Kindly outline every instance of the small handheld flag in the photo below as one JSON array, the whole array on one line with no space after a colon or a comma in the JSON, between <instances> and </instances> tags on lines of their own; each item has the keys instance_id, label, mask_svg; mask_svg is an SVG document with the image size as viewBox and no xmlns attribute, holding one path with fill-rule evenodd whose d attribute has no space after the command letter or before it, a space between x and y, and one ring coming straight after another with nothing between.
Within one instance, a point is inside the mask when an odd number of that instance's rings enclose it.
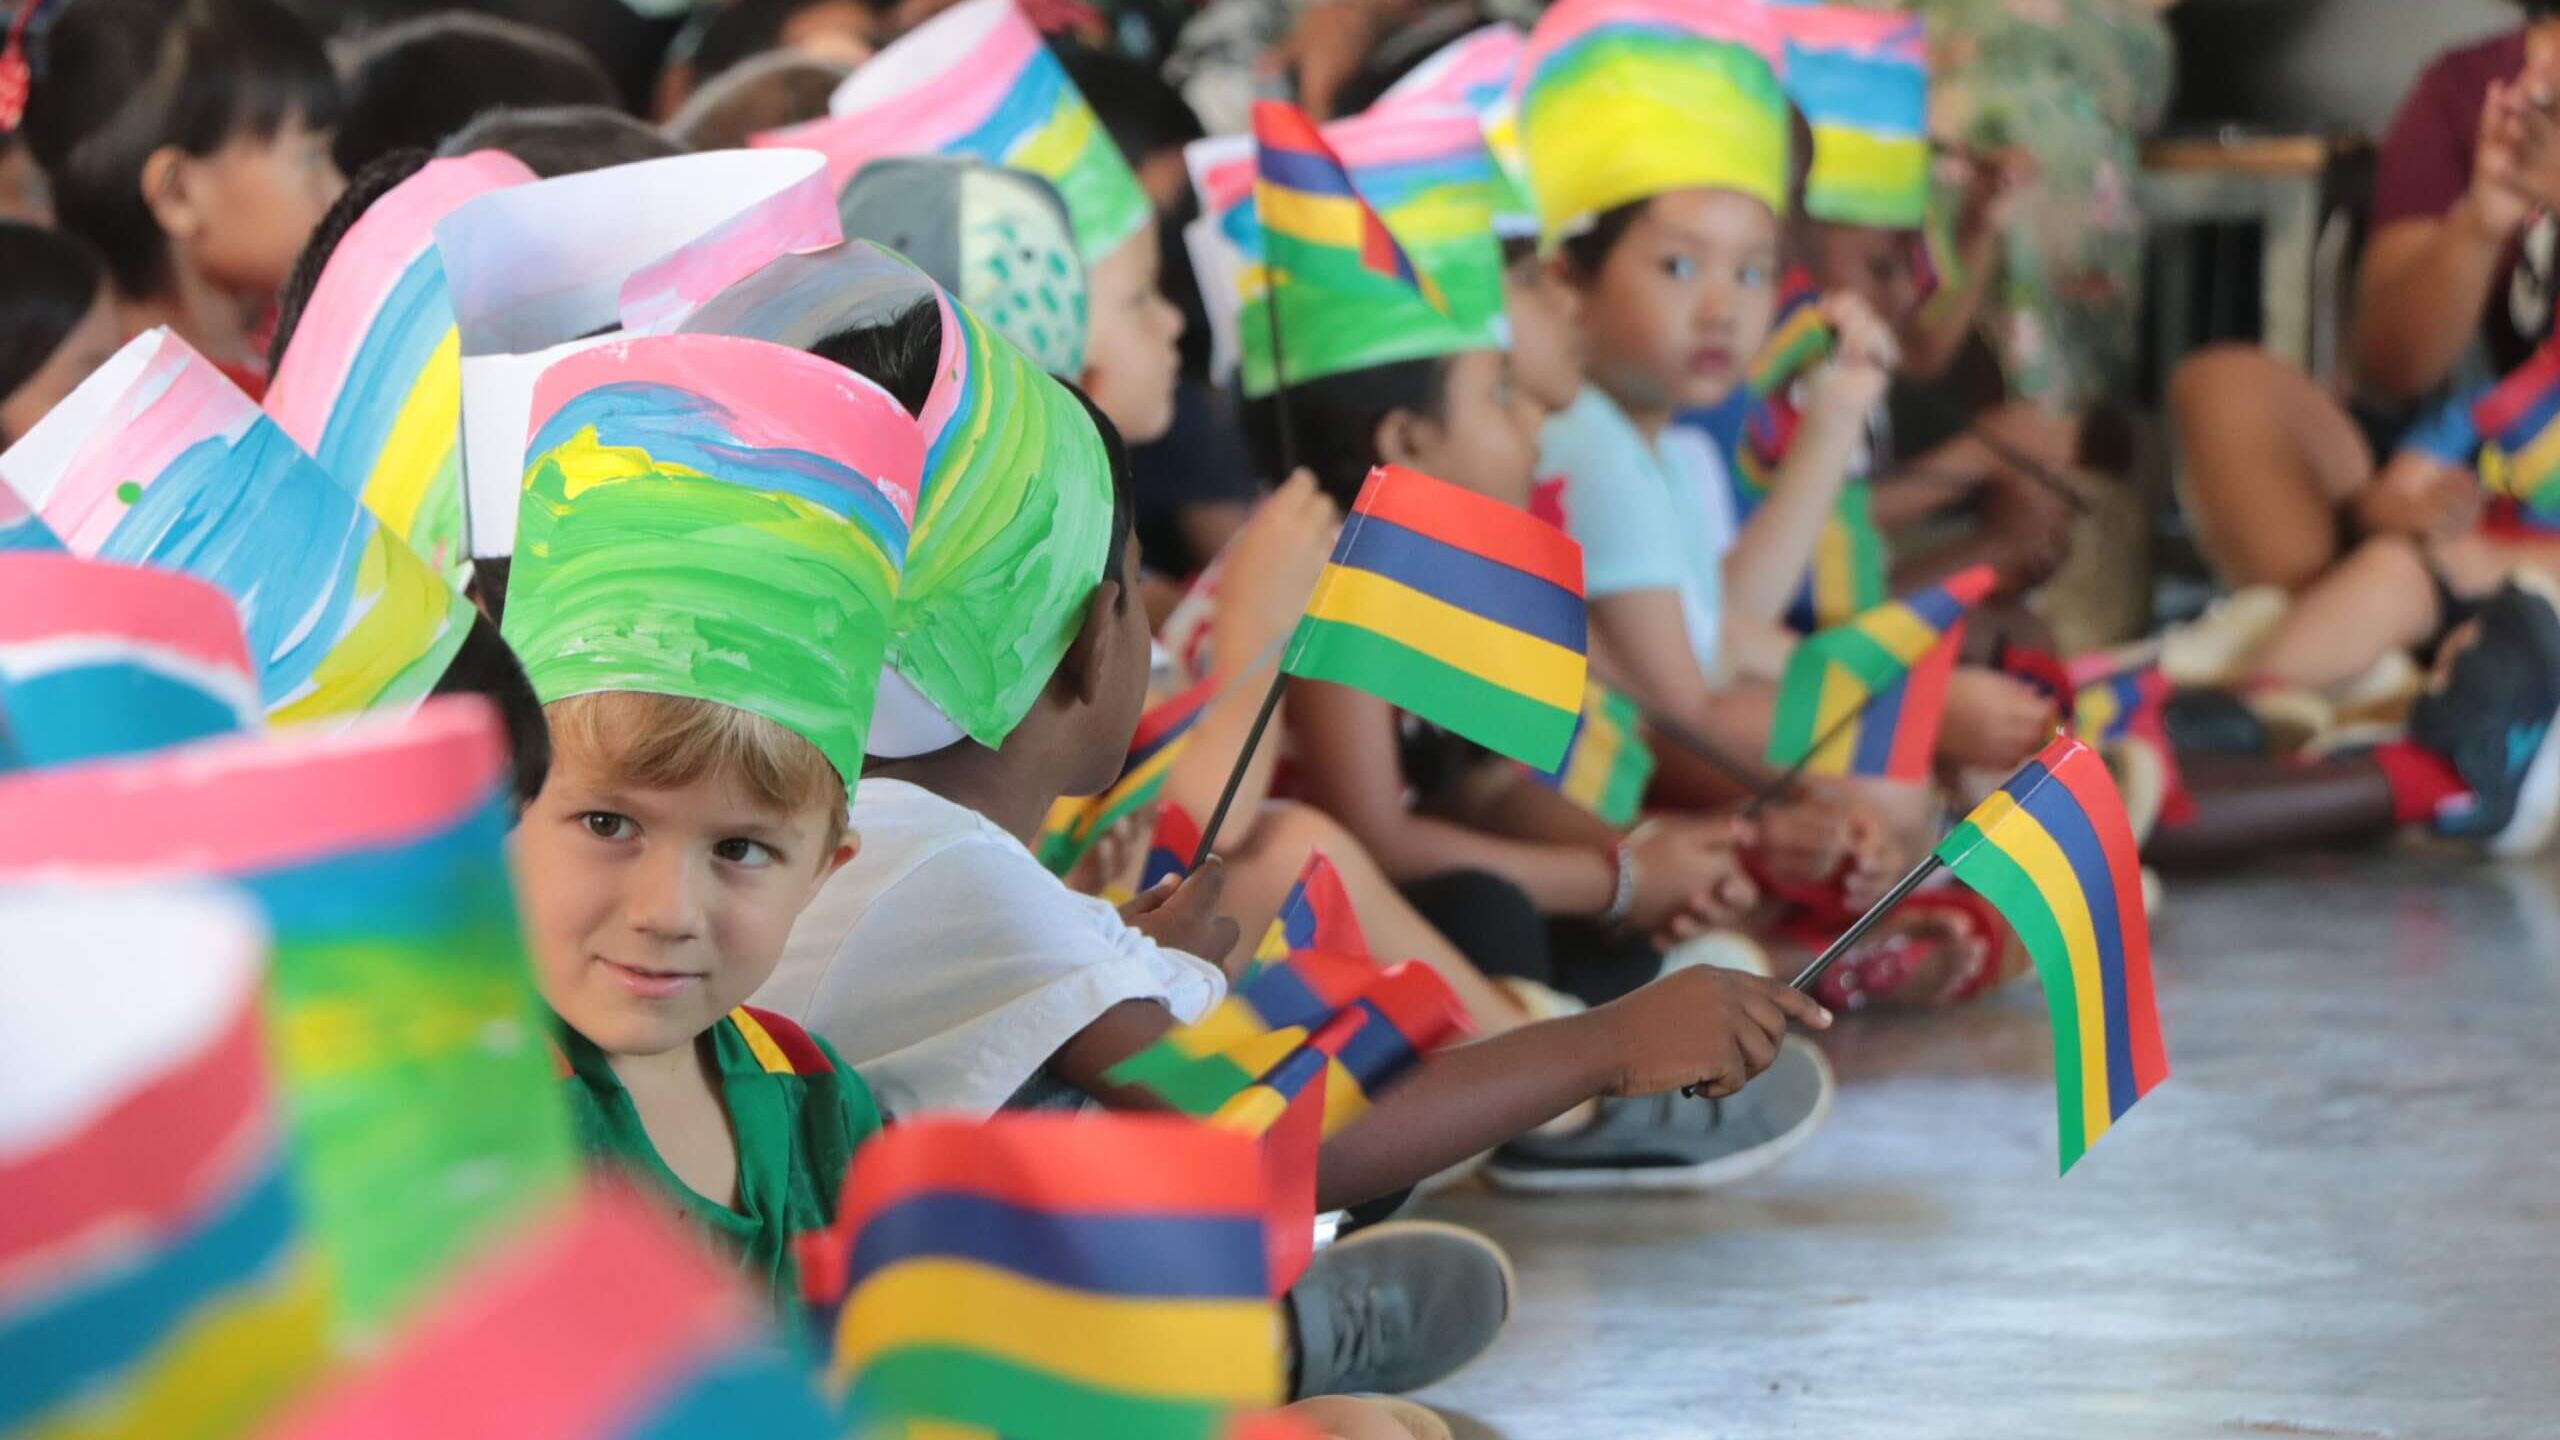
<instances>
[{"instance_id":1,"label":"small handheld flag","mask_svg":"<svg viewBox=\"0 0 2560 1440\"><path fill-rule=\"evenodd\" d=\"M2054 1038L2061 1169L2066 1172L2094 1142L2169 1073L2154 1000L2147 921L2136 849L2120 798L2096 753L2073 738L2058 739L1980 806L1938 848L1936 856L1962 881L1990 899L2026 944L2046 992Z\"/></svg>"},{"instance_id":2,"label":"small handheld flag","mask_svg":"<svg viewBox=\"0 0 2560 1440\"><path fill-rule=\"evenodd\" d=\"M1138 884L1138 893L1143 894L1168 879L1178 879L1186 875L1201 842L1200 826L1183 807L1169 803L1160 807Z\"/></svg>"},{"instance_id":3,"label":"small handheld flag","mask_svg":"<svg viewBox=\"0 0 2560 1440\"><path fill-rule=\"evenodd\" d=\"M1253 957L1258 965L1274 963L1291 955L1312 950L1365 957L1370 951L1338 872L1320 851L1310 855Z\"/></svg>"},{"instance_id":4,"label":"small handheld flag","mask_svg":"<svg viewBox=\"0 0 2560 1440\"><path fill-rule=\"evenodd\" d=\"M845 1177L835 1227L802 1253L802 1270L826 1333L830 1379L864 1415L988 1428L1014 1440L1102 1435L1213 1440L1231 1410L1277 1403L1284 1377L1269 1293L1261 1188L1251 1139L1174 1117L1006 1115L984 1123L928 1118L896 1126L867 1143Z\"/></svg>"},{"instance_id":5,"label":"small handheld flag","mask_svg":"<svg viewBox=\"0 0 2560 1440\"><path fill-rule=\"evenodd\" d=\"M1955 661L1963 616L1989 594L1997 578L1989 566L1978 566L1905 600L1895 600L1801 642L1789 660L1781 684L1768 755L1771 764L1803 767L1808 773L1916 780L1926 776L1943 714L1945 689Z\"/></svg>"},{"instance_id":6,"label":"small handheld flag","mask_svg":"<svg viewBox=\"0 0 2560 1440\"><path fill-rule=\"evenodd\" d=\"M1157 800L1191 732L1220 688L1212 678L1194 685L1143 713L1135 730L1121 776L1100 796L1061 802L1040 846L1040 860L1055 874L1066 875L1114 827Z\"/></svg>"},{"instance_id":7,"label":"small handheld flag","mask_svg":"<svg viewBox=\"0 0 2560 1440\"><path fill-rule=\"evenodd\" d=\"M1519 510L1410 470L1389 466L1371 471L1283 660L1284 673L1361 689L1527 765L1552 770L1562 761L1580 716L1586 681L1586 627L1581 548L1552 527Z\"/></svg>"},{"instance_id":8,"label":"small handheld flag","mask_svg":"<svg viewBox=\"0 0 2560 1440\"><path fill-rule=\"evenodd\" d=\"M2560 512L2560 346L2546 345L2481 398L2470 413L2477 435L2490 448L2481 472L2491 490L2538 513Z\"/></svg>"},{"instance_id":9,"label":"small handheld flag","mask_svg":"<svg viewBox=\"0 0 2560 1440\"><path fill-rule=\"evenodd\" d=\"M1745 383L1753 396L1765 398L1780 393L1797 378L1828 357L1836 344L1836 333L1810 294L1805 295L1773 332L1751 362Z\"/></svg>"},{"instance_id":10,"label":"small handheld flag","mask_svg":"<svg viewBox=\"0 0 2560 1440\"><path fill-rule=\"evenodd\" d=\"M1320 277L1337 285L1346 277L1366 276L1419 293L1435 310L1447 312L1447 302L1430 276L1419 269L1387 226L1353 186L1347 166L1324 139L1316 123L1293 104L1261 100L1252 107L1251 124L1257 151L1256 206L1263 232L1264 260L1276 286L1292 276Z\"/></svg>"},{"instance_id":11,"label":"small handheld flag","mask_svg":"<svg viewBox=\"0 0 2560 1440\"><path fill-rule=\"evenodd\" d=\"M1610 824L1623 828L1634 823L1657 761L1644 737L1641 713L1633 699L1593 679L1588 685L1584 706L1563 760L1553 771L1532 772L1543 783Z\"/></svg>"}]
</instances>

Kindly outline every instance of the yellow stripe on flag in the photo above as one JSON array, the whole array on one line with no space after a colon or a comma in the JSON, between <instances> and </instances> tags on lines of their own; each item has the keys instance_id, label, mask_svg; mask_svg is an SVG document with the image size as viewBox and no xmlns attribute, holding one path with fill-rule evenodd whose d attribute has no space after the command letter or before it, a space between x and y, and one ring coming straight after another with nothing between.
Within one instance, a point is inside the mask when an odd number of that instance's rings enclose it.
<instances>
[{"instance_id":1,"label":"yellow stripe on flag","mask_svg":"<svg viewBox=\"0 0 2560 1440\"><path fill-rule=\"evenodd\" d=\"M884 1353L917 1346L968 1351L1094 1389L1162 1399L1264 1404L1279 1390L1273 1311L1268 1301L1131 1298L1068 1290L970 1261L935 1258L901 1262L871 1276L854 1290L839 1318L834 1366L839 1383Z\"/></svg>"},{"instance_id":2,"label":"yellow stripe on flag","mask_svg":"<svg viewBox=\"0 0 2560 1440\"><path fill-rule=\"evenodd\" d=\"M1492 621L1370 571L1329 565L1307 612L1310 617L1365 629L1520 696L1568 713L1579 712L1588 675L1584 657L1544 639Z\"/></svg>"},{"instance_id":3,"label":"yellow stripe on flag","mask_svg":"<svg viewBox=\"0 0 2560 1440\"><path fill-rule=\"evenodd\" d=\"M2023 811L2006 791L1997 793L1969 818L1979 831L2021 868L2039 892L2065 941L2073 978L2082 1065L2081 1090L2084 1118L2083 1144L2092 1146L2112 1123L2107 1065L2108 1046L2104 983L2092 915L2080 879L2055 841L2033 814Z\"/></svg>"},{"instance_id":4,"label":"yellow stripe on flag","mask_svg":"<svg viewBox=\"0 0 2560 1440\"><path fill-rule=\"evenodd\" d=\"M1276 231L1298 239L1346 249L1356 253L1364 252L1363 206L1352 198L1312 195L1265 186L1256 191L1257 216L1266 231Z\"/></svg>"},{"instance_id":5,"label":"yellow stripe on flag","mask_svg":"<svg viewBox=\"0 0 2560 1440\"><path fill-rule=\"evenodd\" d=\"M1933 627L1906 605L1898 603L1882 607L1856 622L1855 627L1907 665L1915 661L1942 638L1945 632Z\"/></svg>"}]
</instances>

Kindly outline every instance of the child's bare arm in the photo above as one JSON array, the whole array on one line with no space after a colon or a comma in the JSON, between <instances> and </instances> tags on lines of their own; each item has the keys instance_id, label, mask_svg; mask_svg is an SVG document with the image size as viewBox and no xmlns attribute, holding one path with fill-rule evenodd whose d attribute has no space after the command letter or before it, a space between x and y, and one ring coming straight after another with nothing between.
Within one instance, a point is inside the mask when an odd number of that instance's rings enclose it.
<instances>
[{"instance_id":1,"label":"child's bare arm","mask_svg":"<svg viewBox=\"0 0 2560 1440\"><path fill-rule=\"evenodd\" d=\"M1773 982L1708 966L1678 971L1617 1002L1574 1016L1527 1025L1485 1040L1444 1050L1425 1059L1383 1095L1368 1114L1325 1144L1319 1163L1318 1204L1338 1209L1404 1188L1599 1096L1651 1094L1700 1083L1711 1096L1730 1096L1773 1060L1790 1021L1816 1029L1828 1027L1831 1015L1810 998ZM1068 1042L1051 1061L1051 1073L1112 1109L1165 1109L1150 1093L1111 1086L1104 1077L1111 1068L1155 1042L1174 1025L1170 1013L1153 1001L1130 1001L1114 1007Z\"/></svg>"},{"instance_id":2,"label":"child's bare arm","mask_svg":"<svg viewBox=\"0 0 2560 1440\"><path fill-rule=\"evenodd\" d=\"M1548 914L1591 915L1605 911L1614 895L1615 875L1606 842L1569 846L1518 841L1412 809L1397 747L1394 711L1385 701L1340 686L1294 680L1287 700L1292 730L1299 738L1307 759L1302 780L1308 801L1330 814L1363 843L1388 875L1408 880L1461 869L1482 870L1512 882Z\"/></svg>"},{"instance_id":3,"label":"child's bare arm","mask_svg":"<svg viewBox=\"0 0 2560 1440\"><path fill-rule=\"evenodd\" d=\"M1869 412L1882 398L1897 350L1890 332L1863 302L1850 295L1827 296L1821 307L1839 335L1836 353L1808 380L1805 412L1765 500L1742 527L1723 563L1726 612L1772 620L1781 617L1804 581L1825 522L1849 478Z\"/></svg>"}]
</instances>

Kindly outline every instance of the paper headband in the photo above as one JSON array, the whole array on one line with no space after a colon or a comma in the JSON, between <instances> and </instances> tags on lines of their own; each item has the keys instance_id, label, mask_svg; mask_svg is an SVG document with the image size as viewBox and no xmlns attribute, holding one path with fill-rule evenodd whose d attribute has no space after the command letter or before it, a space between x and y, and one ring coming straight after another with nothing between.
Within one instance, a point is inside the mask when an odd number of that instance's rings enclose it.
<instances>
[{"instance_id":1,"label":"paper headband","mask_svg":"<svg viewBox=\"0 0 2560 1440\"><path fill-rule=\"evenodd\" d=\"M34 768L152 750L261 725L258 687L237 612L221 590L182 574L41 553L0 554L0 721L17 750L13 763Z\"/></svg>"},{"instance_id":2,"label":"paper headband","mask_svg":"<svg viewBox=\"0 0 2560 1440\"><path fill-rule=\"evenodd\" d=\"M464 496L473 558L511 555L534 384L554 362L619 330L640 335L671 330L699 302L783 254L823 248L842 240L833 195L819 158L801 151L716 152L635 163L507 189L466 202L434 229L458 326L464 437Z\"/></svg>"},{"instance_id":3,"label":"paper headband","mask_svg":"<svg viewBox=\"0 0 2560 1440\"><path fill-rule=\"evenodd\" d=\"M1774 14L1755 0L1563 0L1539 19L1522 60L1518 103L1521 145L1544 233L1558 239L1578 232L1612 209L1682 189L1726 189L1753 197L1783 215L1787 202L1791 121L1779 80L1784 67L1783 42Z\"/></svg>"},{"instance_id":4,"label":"paper headband","mask_svg":"<svg viewBox=\"0 0 2560 1440\"><path fill-rule=\"evenodd\" d=\"M1072 219L1079 249L1089 265L1099 262L1144 230L1153 207L1134 172L1031 21L1009 0L966 0L909 32L855 71L831 97L829 118L757 136L752 143L820 150L840 187L870 160L913 154L959 155L1038 174L1057 186Z\"/></svg>"},{"instance_id":5,"label":"paper headband","mask_svg":"<svg viewBox=\"0 0 2560 1440\"><path fill-rule=\"evenodd\" d=\"M213 366L165 329L134 338L0 458L0 477L71 552L79 557L153 566L193 575L223 590L240 609L268 716L284 723L415 703L431 691L467 635L474 614L465 600L302 452Z\"/></svg>"},{"instance_id":6,"label":"paper headband","mask_svg":"<svg viewBox=\"0 0 2560 1440\"><path fill-rule=\"evenodd\" d=\"M1931 157L1928 143L1929 57L1925 24L1920 18L1830 4L1805 4L1775 12L1787 40L1786 92L1812 128L1814 145L1803 204L1809 217L1833 223L1916 230L1925 223L1930 192Z\"/></svg>"},{"instance_id":7,"label":"paper headband","mask_svg":"<svg viewBox=\"0 0 2560 1440\"><path fill-rule=\"evenodd\" d=\"M453 303L433 227L459 206L481 195L535 181L533 172L506 153L487 151L433 162L377 199L342 237L311 293L263 402L268 415L333 477L360 497L388 529L448 577L460 578L469 564L461 484L461 409L459 352Z\"/></svg>"},{"instance_id":8,"label":"paper headband","mask_svg":"<svg viewBox=\"0 0 2560 1440\"><path fill-rule=\"evenodd\" d=\"M827 359L756 340L689 334L616 340L562 360L540 380L504 633L544 702L601 691L643 691L704 699L759 714L807 738L835 766L849 790L858 776L925 457L914 419L885 391Z\"/></svg>"}]
</instances>

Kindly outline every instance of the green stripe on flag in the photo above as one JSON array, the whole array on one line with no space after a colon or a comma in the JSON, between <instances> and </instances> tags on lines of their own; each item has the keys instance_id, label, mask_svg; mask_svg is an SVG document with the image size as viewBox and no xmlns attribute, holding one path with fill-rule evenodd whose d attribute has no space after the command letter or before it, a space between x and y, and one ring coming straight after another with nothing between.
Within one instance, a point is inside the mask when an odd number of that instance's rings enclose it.
<instances>
[{"instance_id":1,"label":"green stripe on flag","mask_svg":"<svg viewBox=\"0 0 2560 1440\"><path fill-rule=\"evenodd\" d=\"M1793 766L1811 752L1820 737L1821 699L1829 667L1829 648L1821 634L1801 640L1791 653L1781 679L1766 756L1767 762L1783 768Z\"/></svg>"},{"instance_id":2,"label":"green stripe on flag","mask_svg":"<svg viewBox=\"0 0 2560 1440\"><path fill-rule=\"evenodd\" d=\"M1115 1086L1148 1090L1176 1111L1193 1116L1210 1116L1257 1079L1222 1053L1195 1057L1168 1039L1157 1042L1110 1069L1105 1078Z\"/></svg>"},{"instance_id":3,"label":"green stripe on flag","mask_svg":"<svg viewBox=\"0 0 2560 1440\"><path fill-rule=\"evenodd\" d=\"M1837 509L1838 520L1849 539L1853 608L1861 613L1890 599L1889 572L1883 539L1873 518L1871 485L1862 479L1844 488Z\"/></svg>"},{"instance_id":4,"label":"green stripe on flag","mask_svg":"<svg viewBox=\"0 0 2560 1440\"><path fill-rule=\"evenodd\" d=\"M2050 905L2024 869L1968 820L1948 835L1936 852L1961 881L1984 895L2015 930L2030 952L2047 999L2053 1049L2060 1167L2066 1173L2086 1149L2083 1090L2084 1066L2081 1054L2077 996L2068 947Z\"/></svg>"},{"instance_id":5,"label":"green stripe on flag","mask_svg":"<svg viewBox=\"0 0 2560 1440\"><path fill-rule=\"evenodd\" d=\"M1169 1400L1090 1387L983 1352L933 1345L892 1349L872 1358L858 1375L850 1402L859 1412L981 1426L1001 1435L1105 1435L1117 1440L1198 1440L1223 1433L1225 1417L1233 1406L1214 1402Z\"/></svg>"},{"instance_id":6,"label":"green stripe on flag","mask_svg":"<svg viewBox=\"0 0 2560 1440\"><path fill-rule=\"evenodd\" d=\"M1310 617L1302 617L1284 666L1291 675L1341 684L1369 693L1503 755L1541 770L1553 771L1562 760L1579 713L1546 705L1362 627Z\"/></svg>"}]
</instances>

